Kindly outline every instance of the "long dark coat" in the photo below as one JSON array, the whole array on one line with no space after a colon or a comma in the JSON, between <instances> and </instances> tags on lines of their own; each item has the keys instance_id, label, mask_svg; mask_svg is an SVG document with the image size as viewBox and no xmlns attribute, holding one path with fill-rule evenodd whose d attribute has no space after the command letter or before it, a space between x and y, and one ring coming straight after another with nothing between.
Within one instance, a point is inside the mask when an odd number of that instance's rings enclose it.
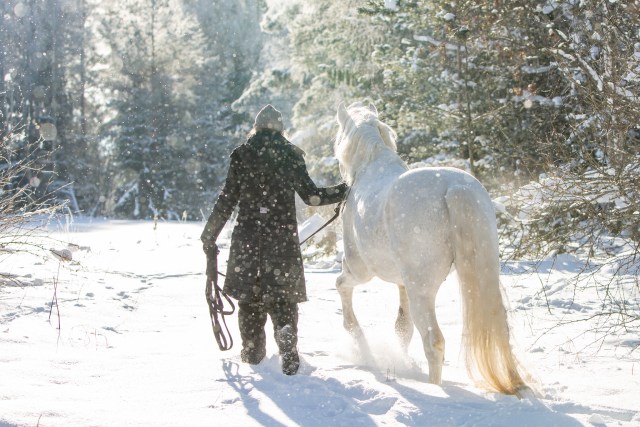
<instances>
[{"instance_id":1,"label":"long dark coat","mask_svg":"<svg viewBox=\"0 0 640 427\"><path fill-rule=\"evenodd\" d=\"M232 152L227 178L201 237L204 243L215 241L234 209L238 206L237 222L233 231L224 288L226 294L242 302L268 301L273 299L300 302L306 301L306 287L296 219L295 192L309 205L322 205L340 202L344 199L347 189L346 184L319 189L309 176L303 156L304 152L285 139L280 133L267 130L260 130Z\"/></svg>"}]
</instances>

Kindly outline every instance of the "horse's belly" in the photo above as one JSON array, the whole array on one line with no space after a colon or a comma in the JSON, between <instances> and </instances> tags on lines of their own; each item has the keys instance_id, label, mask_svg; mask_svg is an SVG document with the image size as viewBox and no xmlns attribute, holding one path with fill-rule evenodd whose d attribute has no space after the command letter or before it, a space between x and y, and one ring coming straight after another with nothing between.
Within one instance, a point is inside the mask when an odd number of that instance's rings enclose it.
<instances>
[{"instance_id":1,"label":"horse's belly","mask_svg":"<svg viewBox=\"0 0 640 427\"><path fill-rule=\"evenodd\" d=\"M399 272L390 249L389 241L383 222L374 215L353 218L352 211L346 210L343 215L344 230L343 235L345 260L351 273L361 281L367 281L374 276L386 281L398 282L394 279L399 278Z\"/></svg>"},{"instance_id":2,"label":"horse's belly","mask_svg":"<svg viewBox=\"0 0 640 427\"><path fill-rule=\"evenodd\" d=\"M396 283L401 282L401 273L398 267L399 263L398 264L397 254L391 251L388 245L380 245L380 242L368 242L361 254L364 262L373 275L385 281Z\"/></svg>"}]
</instances>

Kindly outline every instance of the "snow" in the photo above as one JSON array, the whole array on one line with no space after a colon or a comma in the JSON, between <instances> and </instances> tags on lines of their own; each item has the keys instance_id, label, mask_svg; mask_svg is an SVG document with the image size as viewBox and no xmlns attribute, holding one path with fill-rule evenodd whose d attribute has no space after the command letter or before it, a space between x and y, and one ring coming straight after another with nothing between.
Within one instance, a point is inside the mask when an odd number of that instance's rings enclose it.
<instances>
[{"instance_id":1,"label":"snow","mask_svg":"<svg viewBox=\"0 0 640 427\"><path fill-rule=\"evenodd\" d=\"M398 10L397 1L395 0L385 0L384 3L384 7L387 9L395 11Z\"/></svg>"},{"instance_id":2,"label":"snow","mask_svg":"<svg viewBox=\"0 0 640 427\"><path fill-rule=\"evenodd\" d=\"M451 21L455 20L456 17L455 14L451 13L446 13L445 15L444 13L443 19L447 21Z\"/></svg>"},{"instance_id":3,"label":"snow","mask_svg":"<svg viewBox=\"0 0 640 427\"><path fill-rule=\"evenodd\" d=\"M536 378L541 397L524 399L487 392L468 379L460 352L460 307L455 273L445 282L438 296L438 315L447 344L443 386L429 385L427 364L416 332L406 355L401 352L392 333L397 304L396 286L378 281L357 288L354 302L370 351L361 350L342 329L341 306L334 284L338 272L319 263L306 265L309 301L300 305L299 348L303 362L298 376L283 376L274 340L269 332L266 359L256 367L241 363L236 315L227 318L236 344L229 352L219 352L214 340L204 296L204 259L199 238L203 223L106 221L78 220L51 227L53 233L42 242L56 252L73 256L56 257L48 248L40 257L3 252L0 258L0 426L204 426L222 422L230 426L516 426L634 426L640 423L639 335L617 331L599 342L584 323L571 321L598 311L599 299L594 288L575 292L571 279L585 270L583 261L570 255L537 262L513 261L504 263L502 281L509 300L514 346L527 370ZM226 262L229 246L221 241L220 263ZM603 269L597 273L606 279L615 273Z\"/></svg>"}]
</instances>

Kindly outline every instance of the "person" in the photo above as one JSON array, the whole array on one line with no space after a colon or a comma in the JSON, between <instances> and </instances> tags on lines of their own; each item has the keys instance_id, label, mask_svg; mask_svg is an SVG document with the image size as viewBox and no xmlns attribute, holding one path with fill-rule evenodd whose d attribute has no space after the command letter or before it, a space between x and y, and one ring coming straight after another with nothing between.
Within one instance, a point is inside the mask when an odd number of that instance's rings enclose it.
<instances>
[{"instance_id":1,"label":"person","mask_svg":"<svg viewBox=\"0 0 640 427\"><path fill-rule=\"evenodd\" d=\"M294 375L299 369L298 340L298 304L307 300L305 280L296 219L295 192L308 205L321 205L338 203L346 197L347 187L346 183L324 188L317 187L308 174L304 158L304 151L289 142L283 134L282 114L270 104L260 110L246 142L232 152L227 177L201 236L204 252L210 255L217 253L216 240L237 205L238 214L231 238L230 252L223 292L238 301L238 322L242 344L241 359L245 363L258 364L266 355L266 339L265 328L267 316L271 318L284 374Z\"/></svg>"}]
</instances>

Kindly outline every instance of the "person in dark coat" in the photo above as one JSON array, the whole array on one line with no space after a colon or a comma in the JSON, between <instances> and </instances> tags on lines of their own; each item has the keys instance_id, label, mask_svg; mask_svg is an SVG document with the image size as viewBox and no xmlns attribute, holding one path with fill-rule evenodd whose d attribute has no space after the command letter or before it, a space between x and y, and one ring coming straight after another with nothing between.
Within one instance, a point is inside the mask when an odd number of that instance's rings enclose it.
<instances>
[{"instance_id":1,"label":"person in dark coat","mask_svg":"<svg viewBox=\"0 0 640 427\"><path fill-rule=\"evenodd\" d=\"M283 134L282 114L271 105L267 105L258 114L247 141L232 152L227 177L201 236L205 252L211 254L217 251L216 240L237 205L238 213L231 240L230 252L223 292L238 300L238 321L242 343L241 358L245 363L258 364L266 354L265 324L269 314L274 328L274 335L282 360L282 371L290 376L297 372L299 365L297 342L298 304L307 300L304 272L296 219L295 192L306 204L315 206L341 202L345 198L347 190L346 184L323 188L317 187L308 174L302 150L289 142Z\"/></svg>"}]
</instances>

